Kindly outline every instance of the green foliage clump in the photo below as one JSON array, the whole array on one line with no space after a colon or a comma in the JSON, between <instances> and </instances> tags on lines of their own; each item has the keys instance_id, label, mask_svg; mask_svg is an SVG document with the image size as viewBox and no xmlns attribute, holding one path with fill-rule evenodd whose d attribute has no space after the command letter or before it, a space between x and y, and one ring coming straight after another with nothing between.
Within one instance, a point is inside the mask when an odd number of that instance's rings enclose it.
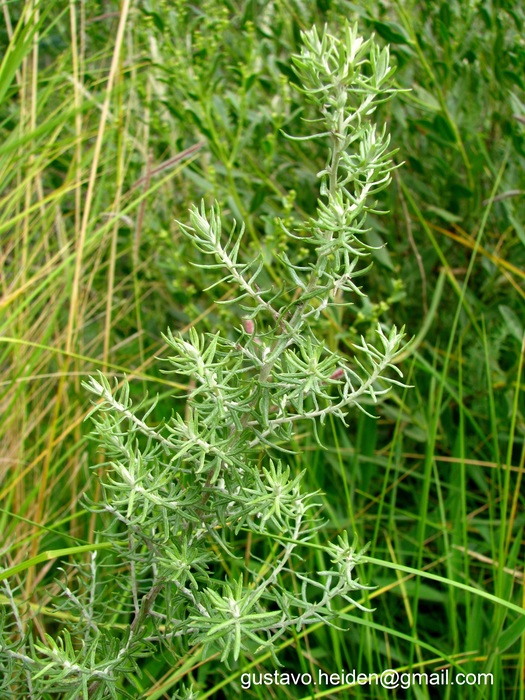
<instances>
[{"instance_id":1,"label":"green foliage clump","mask_svg":"<svg viewBox=\"0 0 525 700\"><path fill-rule=\"evenodd\" d=\"M243 226L223 237L220 209L191 208L189 225L180 225L194 247L210 260L202 266L224 273L215 284L230 284L238 293L227 301L243 310L242 325L229 334L200 335L193 328L187 337L167 332L166 341L172 352L168 371L191 382L184 416L178 413L158 427L147 424L155 404L140 414L140 406L133 408L127 383L115 391L102 374L84 385L98 400L93 411L97 437L103 449L106 471L101 477L102 498L90 508L107 519L106 539L111 541L116 558L94 558L81 593L63 589L68 605L86 625L79 648L67 630L55 641L33 647L33 656L21 651L26 641L4 646L6 689L12 685L12 660L22 662L28 683L37 688L53 687L92 698L114 693L120 676L135 669L137 660L162 641L174 654L202 644L205 657L219 651L223 662L237 661L241 653L253 654L265 648L275 655L276 642L286 633L320 621L331 623L337 618L337 598L363 608L354 596L367 588L357 580L355 569L365 556L344 532L336 542L321 547L332 567L314 574L301 566L301 553L322 525L313 514L317 494L302 491L301 474L293 474L287 458L296 425L306 422L314 431L330 417L344 420L350 406L364 409L363 400L374 403L399 381L387 370L402 375L394 363L402 348L403 331L377 326L377 347L362 338L352 361L328 347L318 327L322 312L367 296L357 283L365 271L371 248L363 239L368 213L376 212L375 196L389 184L393 167L386 128L379 132L370 120L377 106L395 95L388 51L359 36L356 27L347 25L341 38L313 29L303 34L302 52L293 59L304 96L319 110L317 138L327 140L328 160L320 175L320 195L316 214L293 232L284 227L285 236L299 240L309 251L309 263L298 266L282 251L279 289L261 286L262 256L245 263L242 259ZM96 593L114 567L125 567L119 574L119 614L132 617L119 642L105 631ZM246 572L233 578L216 565L219 551L225 562L237 556L240 532L257 540ZM300 586L294 591L282 581L293 569ZM271 556L262 557L264 539L272 543Z\"/></svg>"}]
</instances>

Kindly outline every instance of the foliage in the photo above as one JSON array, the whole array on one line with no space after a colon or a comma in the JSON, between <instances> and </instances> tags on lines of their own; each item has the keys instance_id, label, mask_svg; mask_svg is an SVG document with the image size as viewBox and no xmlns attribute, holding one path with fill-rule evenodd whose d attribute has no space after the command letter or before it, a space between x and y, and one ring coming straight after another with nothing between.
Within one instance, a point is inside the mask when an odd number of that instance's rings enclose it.
<instances>
[{"instance_id":1,"label":"foliage","mask_svg":"<svg viewBox=\"0 0 525 700\"><path fill-rule=\"evenodd\" d=\"M198 251L173 218L188 224L187 207L205 197L227 233L235 220L246 225L236 257L241 267L254 260L263 301L294 312L318 260L309 222L317 219L328 137L304 138L321 129L315 105L301 91L288 57L299 52L302 30L326 25L339 39L346 17L359 22L360 32L389 44L398 86L411 89L376 107L375 121L386 125L405 163L375 199L386 218L369 211L361 241L372 267L354 283L367 289L365 298L344 290L333 305L311 298L307 323L326 344L320 363L334 354L337 384L320 384L303 397L297 383L286 411L325 409L341 394L343 368L360 373L356 345L381 343L375 329L407 326L415 341L396 358L413 390L390 384L389 400L376 407L368 395L341 420L327 412L325 421L294 421L291 435L251 448L262 455L261 480L272 463L293 481L301 473L300 494L323 506L325 523L313 507L304 515L311 539L296 549L278 584L300 597L303 576L335 568L327 543L352 530L371 545L359 570L359 579L379 585L358 600L376 612L352 615L352 605L337 597L332 604L339 628L313 623L276 639L276 658L292 673L406 671L461 670L492 673L492 685L462 686L461 698L524 695L521 596L523 549L523 269L525 262L523 229L523 9L516 3L324 0L314 3L274 0L88 4L53 2L4 3L0 40L5 49L0 70L1 264L0 268L1 440L0 530L3 536L0 604L8 619L8 649L39 662L33 673L67 660L73 671L45 696L65 695L92 671L81 650L87 619L90 638L97 626L108 647L97 647L93 670L106 654L115 659L137 610L128 581L137 580L137 595L150 591L156 571L140 569L120 577L127 547L117 544L127 526L107 512L91 513L82 506L83 493L100 506L99 472L108 498L119 497L106 467L87 468L108 459L86 435L88 405L80 380L101 370L122 380L127 374L136 417L167 439L170 412L190 418L185 397L198 387L159 370L171 366L154 358L171 354L160 332L169 325L175 339L191 340L194 323L207 346L218 332L215 362L222 362L233 345L265 340L277 322L250 297L224 305L236 293L211 255ZM155 613L170 604L170 586L164 586L131 654L156 650L128 667L116 692L130 697L260 695L269 689L242 685L242 673L277 669L265 652L243 651L230 666L173 636L158 651L165 624ZM270 520L265 535L242 528L225 538L236 559L215 539L212 561L201 562L205 575L247 587L251 576L286 548ZM299 343L282 382L294 382L310 356L307 343ZM385 697L381 686L337 686L340 697ZM11 653L7 677L27 686L26 664ZM273 689L287 697L303 697L306 688L292 684ZM148 435L138 433L137 452L148 451ZM309 599L319 603L322 591L309 587ZM194 396L194 412L206 397L203 390ZM299 282L291 278L286 260L293 262ZM91 687L92 694L105 692L106 681ZM432 691L423 685L416 691L427 698ZM147 518L157 508L146 502ZM453 686L442 693L458 698ZM309 687L312 696L328 689Z\"/></svg>"},{"instance_id":2,"label":"foliage","mask_svg":"<svg viewBox=\"0 0 525 700\"><path fill-rule=\"evenodd\" d=\"M207 268L221 268L227 274L220 282L237 286L238 296L229 302L242 302L248 316L236 342L216 334L204 337L191 330L189 340L169 334L165 339L175 355L169 359L173 371L194 381L185 416L178 414L162 428L152 428L145 422L153 406L141 418L131 408L128 384L115 394L102 374L85 385L98 398L96 425L108 468L100 502L93 509L111 516L105 535L113 540L129 573L129 582L123 582L124 596L133 601L134 618L118 651L94 621L84 635L82 651L77 652L67 629L56 643L48 637L49 646L35 646L36 659L4 645L4 658L21 660L28 675L28 692L39 695L49 686L88 696L104 694L103 686L114 696L121 675L134 668L135 659L148 653L152 640L180 638L186 648L202 644L205 658L218 648L224 662L274 646L286 630L337 617L332 601L338 596L355 605L353 591L364 589L352 573L363 557L345 538L325 549L335 567L314 576L295 573L302 583L300 594L287 589L279 579L291 567L297 548L311 540L315 522L306 518L315 494L301 492L300 478L271 456L272 446L284 450L298 421L324 421L330 416L344 419L347 408L366 398L374 402L396 381L385 373L401 350L402 333L377 328L381 348L374 348L363 338L354 370L315 333L315 323L323 310L344 302L344 292L365 296L354 280L364 272L359 266L370 250L362 241L367 213L374 210L373 197L390 182L391 161L385 128L380 135L369 120L377 105L392 96L388 51L364 40L348 24L342 39L312 30L303 35L304 47L294 64L304 92L320 111L322 134L329 141L329 158L321 177L321 196L316 217L307 222L303 231L287 232L312 247L313 261L307 266L295 266L283 251L281 258L290 283L277 292L260 288L261 259L244 263L239 260L243 229L223 243L219 209L192 208L189 226L182 226L198 250L216 261ZM229 559L237 552L230 536L243 528L255 535L283 538L282 550L258 568L248 571L248 581L213 574L213 546L218 546ZM96 615L97 599L93 592L88 603L68 589L66 595L80 617L91 623ZM96 589L99 568L94 558L88 590ZM254 319L264 328L258 336ZM162 593L165 605L155 605Z\"/></svg>"}]
</instances>

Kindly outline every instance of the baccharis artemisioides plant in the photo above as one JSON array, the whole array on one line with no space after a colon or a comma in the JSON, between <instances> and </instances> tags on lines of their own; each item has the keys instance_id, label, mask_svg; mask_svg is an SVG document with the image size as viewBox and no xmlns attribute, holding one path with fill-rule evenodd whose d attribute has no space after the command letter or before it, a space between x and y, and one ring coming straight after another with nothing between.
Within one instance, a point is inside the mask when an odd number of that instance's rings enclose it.
<instances>
[{"instance_id":1,"label":"baccharis artemisioides plant","mask_svg":"<svg viewBox=\"0 0 525 700\"><path fill-rule=\"evenodd\" d=\"M311 248L313 261L299 269L285 253L281 254L283 287L264 289L260 281L263 270L262 257L247 261L242 258L243 225L224 234L219 207L192 207L189 224L180 227L206 259L202 266L222 272L215 284L226 283L238 291L231 300L245 313L235 339L218 333L201 335L193 328L187 336L167 334L170 370L193 381L184 416L176 415L160 428L153 428L131 407L126 386L116 394L104 378L92 379L87 386L102 401L97 404L96 426L111 468L104 484L103 507L124 525L113 536L120 538L134 564L137 616L149 595L151 608L160 610L164 637L184 637L185 642L221 650L223 660L272 646L289 628L333 618L332 600L338 595L349 601L361 587L352 573L362 554L343 537L326 547L334 569L311 576L296 572L303 585L296 592L281 584L297 549L311 537L312 520L305 516L314 503L313 495L301 491L301 475L294 475L278 453L288 448L296 424L307 421L313 428L331 415L344 421L347 409L386 393L400 371L393 363L400 350L403 333L378 326L376 347L363 339L352 361L329 349L316 327L321 314L332 304L351 303L353 295L365 295L356 282L366 270L370 248L364 241L367 214L376 210L375 195L389 184L393 165L386 128L378 131L371 119L376 107L394 94L388 50L358 36L356 27L347 26L341 39L315 29L303 34L303 49L293 60L304 96L319 109L318 132L310 138L326 139L329 157L320 175L321 185L317 213L301 230L286 232ZM231 580L215 564L217 548L227 557L235 554L235 537L241 530L280 539L272 561L252 566L247 575ZM146 589L137 570L148 571Z\"/></svg>"},{"instance_id":2,"label":"baccharis artemisioides plant","mask_svg":"<svg viewBox=\"0 0 525 700\"><path fill-rule=\"evenodd\" d=\"M377 212L376 195L389 184L393 167L387 129L377 129L372 120L377 105L395 95L388 50L360 37L355 26L347 25L340 37L313 29L304 33L301 53L292 59L305 98L318 109L313 138L326 141L328 157L320 177L320 195L315 216L287 235L310 249L309 262L297 267L290 253L280 253L282 288L265 288L262 257L245 261L242 251L243 227L231 223L225 235L219 207L193 207L182 230L205 259L202 267L222 271L215 284L226 283L237 291L229 302L242 309L236 336L219 333L201 335L193 328L187 336L167 333L170 371L191 380L185 413L154 427L148 424L148 412L132 406L127 384L117 391L102 374L85 385L97 400L92 416L107 462L100 503L91 507L110 516L106 536L113 538L127 572L119 610L132 617L118 649L105 641L94 592L108 571L93 564L83 598L70 592L66 599L90 625L85 627L82 651L65 642L53 653L36 649L47 679L55 672L65 683L75 677L95 694L161 638L180 650L202 643L205 655L219 649L223 660L236 660L241 652L252 654L264 648L271 650L289 629L335 618L334 598L355 602L363 585L355 578L355 567L364 556L345 534L324 549L333 567L313 574L301 570L300 553L320 525L311 514L316 494L302 492L301 475L293 474L286 459L297 424L315 427L329 416L344 421L347 410L385 395L401 373L394 363L403 343L403 331L377 326L377 344L362 339L352 359L329 349L321 331L320 317L334 304L351 304L356 295L366 296L358 281L367 269L371 249L365 240L367 214ZM272 556L261 560L261 550L252 550L249 568L233 578L216 561L240 555L234 542L247 533L273 541ZM290 585L291 569L299 585Z\"/></svg>"}]
</instances>

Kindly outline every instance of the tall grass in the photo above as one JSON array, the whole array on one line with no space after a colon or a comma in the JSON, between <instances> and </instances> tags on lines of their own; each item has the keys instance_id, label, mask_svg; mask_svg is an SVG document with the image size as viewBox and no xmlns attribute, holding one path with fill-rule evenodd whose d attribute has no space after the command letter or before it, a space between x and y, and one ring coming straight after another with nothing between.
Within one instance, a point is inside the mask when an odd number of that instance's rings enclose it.
<instances>
[{"instance_id":1,"label":"tall grass","mask_svg":"<svg viewBox=\"0 0 525 700\"><path fill-rule=\"evenodd\" d=\"M146 383L153 379L149 372L155 353L161 349L160 328L154 335L138 325L141 315L161 306L163 291L152 301L157 281L150 271L150 285L138 286L136 281L151 265L151 251L140 251L140 207L144 201L154 201L187 163L182 155L164 177L132 190L133 180L147 169L149 144L143 123L131 123L131 115L138 110L137 81L129 78L122 54L123 41L130 38L129 15L125 7L117 20L115 41L106 17L86 19L83 8L73 4L63 9L57 5L47 10L46 25L38 6L25 5L22 17L11 17L12 7L4 6L7 26L16 25L3 65L4 89L2 164L2 222L3 256L1 338L4 374L2 394L3 496L12 516L4 512L6 554L14 565L39 551L50 523L70 518L69 537L90 539L89 525L78 512L78 500L89 483L90 458L83 439L86 402L79 389L80 378L96 368L134 375ZM24 587L31 596L39 580L31 567ZM19 51L20 34L29 35ZM156 381L169 387L172 383L157 376ZM101 24L100 32L89 28ZM176 146L168 156L177 156Z\"/></svg>"},{"instance_id":2,"label":"tall grass","mask_svg":"<svg viewBox=\"0 0 525 700\"><path fill-rule=\"evenodd\" d=\"M398 83L411 91L384 113L403 161L388 201L389 220L374 221L369 242L389 245L378 250L366 283L380 303L325 317L327 343L347 348L379 318L406 325L416 339L402 360L411 389L400 390L376 409L377 419L356 412L349 428L328 421L321 431L322 451L307 432L297 435L293 467L306 470L309 489L321 489L327 529L333 536L349 527L370 544L371 562L359 576L377 587L364 602L376 610L364 616L342 608L339 629L313 626L284 641L279 657L285 669L307 673L379 672L383 670L492 672L493 685L412 687L414 697L473 698L525 697L523 483L525 463L523 401L525 236L523 226L524 157L523 8L505 4L341 2L312 5L291 1L156 5L125 2L98 10L88 3L3 3L0 37L5 49L0 69L0 286L1 505L2 607L18 602L24 628L32 621L34 638L58 635L67 614L55 606L59 577L75 577L71 563L81 561L101 525L83 509L83 496L98 497L90 468L103 460L86 438L88 402L79 380L99 369L120 379L126 374L138 397L146 390L160 395L156 419L179 405L171 396L177 388L155 358L164 354L161 332L198 323L209 328L238 324L238 313L219 309L202 290L213 281L193 269L174 219L184 220L188 205L202 196L216 198L227 213L245 220L250 237L245 256L263 251L270 282L273 257L284 244L274 217L301 219L312 213L323 155L316 143L286 141L281 132L308 133L308 109L291 88L287 57L297 49L299 29L352 14L391 45L398 64ZM128 679L131 697L164 698L192 681L202 697L360 697L383 698L392 694L378 685L240 687L242 673L276 670L269 657L245 658L230 671L197 648L177 659L158 654L143 661L143 677ZM221 566L242 568L256 544L248 540L238 562L222 561ZM327 567L313 540L310 555L317 571ZM288 585L299 584L290 571Z\"/></svg>"}]
</instances>

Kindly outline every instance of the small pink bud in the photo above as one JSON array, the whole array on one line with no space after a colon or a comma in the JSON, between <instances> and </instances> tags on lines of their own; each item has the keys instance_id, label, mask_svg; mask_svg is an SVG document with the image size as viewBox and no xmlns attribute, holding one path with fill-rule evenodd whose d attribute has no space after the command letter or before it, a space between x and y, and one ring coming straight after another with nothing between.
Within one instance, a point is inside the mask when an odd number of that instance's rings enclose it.
<instances>
[{"instance_id":1,"label":"small pink bud","mask_svg":"<svg viewBox=\"0 0 525 700\"><path fill-rule=\"evenodd\" d=\"M243 319L243 323L244 329L249 335L253 334L255 330L255 325L253 320L251 319Z\"/></svg>"},{"instance_id":2,"label":"small pink bud","mask_svg":"<svg viewBox=\"0 0 525 700\"><path fill-rule=\"evenodd\" d=\"M333 373L330 378L331 379L335 380L339 379L344 376L344 370L341 368L337 368Z\"/></svg>"}]
</instances>

